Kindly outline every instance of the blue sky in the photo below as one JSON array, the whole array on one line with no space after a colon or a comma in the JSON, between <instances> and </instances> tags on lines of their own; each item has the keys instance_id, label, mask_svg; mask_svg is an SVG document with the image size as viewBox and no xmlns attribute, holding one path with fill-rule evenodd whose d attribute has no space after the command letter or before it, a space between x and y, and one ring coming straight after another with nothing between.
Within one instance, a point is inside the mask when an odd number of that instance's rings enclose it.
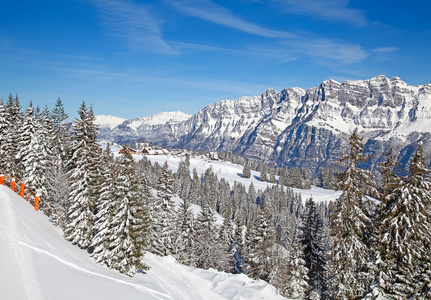
<instances>
[{"instance_id":1,"label":"blue sky","mask_svg":"<svg viewBox=\"0 0 431 300\"><path fill-rule=\"evenodd\" d=\"M73 119L82 100L94 107L95 114L104 114L127 118L135 118L160 112L178 110L191 114L216 101L250 95L259 95L269 88L281 89L296 86L305 88L313 87L330 78L338 81L364 79L383 74L389 77L398 76L411 85L431 83L431 1L425 0L410 1L362 0L235 0L227 1L205 0L97 0L25 1L18 0L1 2L0 35L0 97L6 99L10 92L18 94L25 108L31 99L35 105L52 107L59 96Z\"/></svg>"}]
</instances>

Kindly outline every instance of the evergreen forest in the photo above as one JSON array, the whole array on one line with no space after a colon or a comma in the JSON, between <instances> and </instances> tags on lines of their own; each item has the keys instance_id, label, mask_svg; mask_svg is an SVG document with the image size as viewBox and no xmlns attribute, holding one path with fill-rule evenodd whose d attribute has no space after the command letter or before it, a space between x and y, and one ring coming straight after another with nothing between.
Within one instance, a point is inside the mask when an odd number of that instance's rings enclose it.
<instances>
[{"instance_id":1,"label":"evergreen forest","mask_svg":"<svg viewBox=\"0 0 431 300\"><path fill-rule=\"evenodd\" d=\"M251 278L264 280L275 286L280 294L291 299L431 299L431 180L428 158L423 155L423 146L419 143L407 170L401 174L396 160L397 154L389 150L376 175L360 166L370 158L363 154L364 140L355 129L350 138L350 151L341 158L338 170L323 169L317 178L311 178L306 169L289 169L249 160L225 152L219 155L222 159L244 165L242 177L249 178L251 170L259 170L260 180L274 183L264 190L256 190L252 183L247 189L242 183L230 184L211 169L202 174L190 169L190 156L186 156L174 174L166 164L151 163L145 155L137 161L125 144L121 155L114 155L109 145L102 148L98 140L98 129L92 107L83 102L78 111L78 118L70 124L60 97L52 109L35 107L30 103L26 109L22 109L19 97L10 94L6 101L0 100L0 171L7 176L20 179L31 189L40 195L40 208L63 232L66 240L88 252L96 262L130 276L150 268L141 261L146 251L162 256L170 255L186 265L238 274L243 273ZM304 199L291 188L309 188L311 183L340 191L342 195L331 203L317 203L312 198ZM192 204L201 208L196 218L193 213ZM177 207L173 200L176 196L182 200ZM222 224L216 222L217 214L223 218Z\"/></svg>"}]
</instances>

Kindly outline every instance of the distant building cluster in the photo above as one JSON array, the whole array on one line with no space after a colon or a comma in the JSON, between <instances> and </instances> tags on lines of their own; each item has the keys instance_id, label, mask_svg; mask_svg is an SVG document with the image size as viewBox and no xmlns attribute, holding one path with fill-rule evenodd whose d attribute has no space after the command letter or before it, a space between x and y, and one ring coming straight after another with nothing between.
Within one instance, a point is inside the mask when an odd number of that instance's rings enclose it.
<instances>
[{"instance_id":1,"label":"distant building cluster","mask_svg":"<svg viewBox=\"0 0 431 300\"><path fill-rule=\"evenodd\" d=\"M181 149L172 149L168 150L159 146L156 146L151 143L142 142L144 143L137 143L135 148L128 147L131 154L150 155L170 155L182 157L188 155L191 157L197 156L198 154L192 151ZM218 152L210 152L204 155L209 160L219 160ZM118 152L123 155L124 150L123 148Z\"/></svg>"}]
</instances>

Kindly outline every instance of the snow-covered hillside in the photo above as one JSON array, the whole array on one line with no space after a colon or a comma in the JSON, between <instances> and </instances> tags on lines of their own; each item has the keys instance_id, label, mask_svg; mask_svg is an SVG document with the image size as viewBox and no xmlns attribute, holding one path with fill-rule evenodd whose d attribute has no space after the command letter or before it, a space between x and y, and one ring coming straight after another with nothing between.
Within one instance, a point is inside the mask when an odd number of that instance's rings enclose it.
<instances>
[{"instance_id":1,"label":"snow-covered hillside","mask_svg":"<svg viewBox=\"0 0 431 300\"><path fill-rule=\"evenodd\" d=\"M181 299L187 300L192 299L285 299L276 293L272 286L260 280L253 280L244 275L235 275L183 266L171 257L161 257L147 253L144 260L152 269L144 273L138 273L132 278L94 263L93 259L84 251L64 240L62 234L41 211L36 212L30 204L6 187L0 186L0 299L64 300L81 299L144 299L148 300Z\"/></svg>"}]
</instances>

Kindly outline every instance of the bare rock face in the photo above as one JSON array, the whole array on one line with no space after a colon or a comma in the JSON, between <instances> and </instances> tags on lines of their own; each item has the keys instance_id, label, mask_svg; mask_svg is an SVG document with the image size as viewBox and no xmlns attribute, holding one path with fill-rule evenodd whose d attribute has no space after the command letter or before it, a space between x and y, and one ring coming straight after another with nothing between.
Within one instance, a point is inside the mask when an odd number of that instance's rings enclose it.
<instances>
[{"instance_id":1,"label":"bare rock face","mask_svg":"<svg viewBox=\"0 0 431 300\"><path fill-rule=\"evenodd\" d=\"M369 80L351 81L340 83L333 80L324 81L318 87L307 89L293 88L285 89L280 92L270 89L260 96L244 97L234 100L224 100L205 107L193 116L169 122L160 122L156 125L143 124L132 126L125 121L109 132L110 138L118 142L125 142L129 139L144 138L166 146L177 147L206 151L230 151L249 158L264 160L291 167L307 167L313 172L324 166L333 166L349 148L348 140L353 130L358 129L365 142L365 152L372 154L372 159L366 164L374 170L379 162L384 159L383 153L393 147L402 162L407 163L414 152L418 142L423 142L426 154L431 155L430 139L431 125L431 85L411 86L396 77L388 79L384 76L378 76Z\"/></svg>"}]
</instances>

